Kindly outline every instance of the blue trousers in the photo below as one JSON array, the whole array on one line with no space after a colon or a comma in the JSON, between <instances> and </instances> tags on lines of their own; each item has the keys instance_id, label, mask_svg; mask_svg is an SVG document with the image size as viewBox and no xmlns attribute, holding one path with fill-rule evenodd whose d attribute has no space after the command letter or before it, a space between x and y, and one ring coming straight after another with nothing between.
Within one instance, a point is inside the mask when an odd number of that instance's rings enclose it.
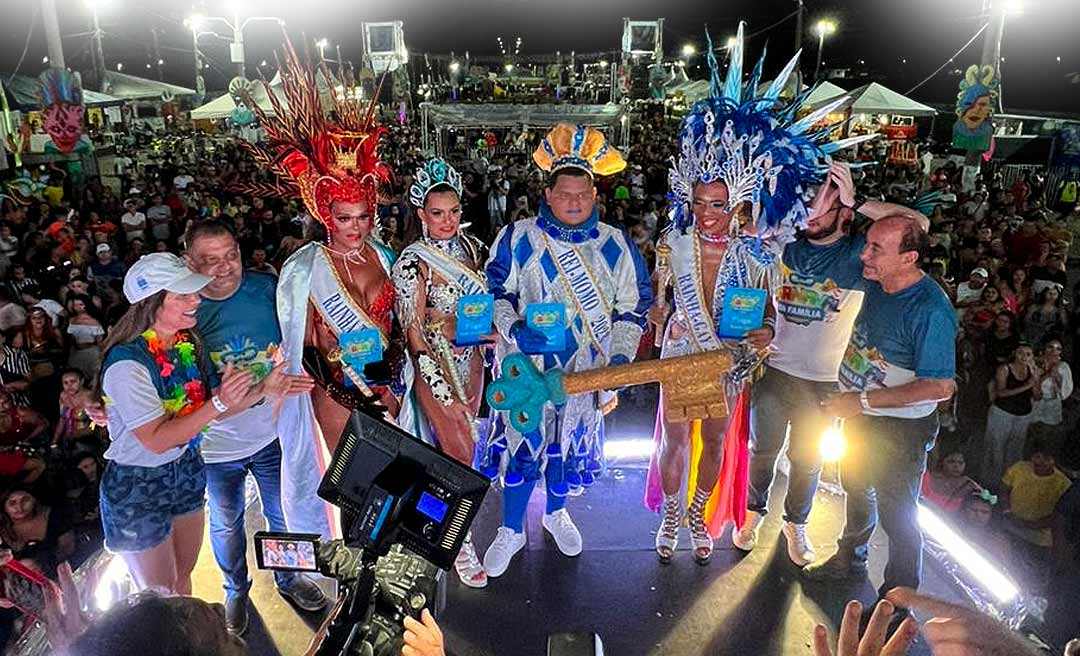
<instances>
[{"instance_id":1,"label":"blue trousers","mask_svg":"<svg viewBox=\"0 0 1080 656\"><path fill-rule=\"evenodd\" d=\"M269 531L287 531L281 504L281 450L279 441L275 440L252 456L240 460L206 465L211 547L216 561L224 577L224 588L228 598L247 592L251 587L246 558L245 507L245 482L248 471L254 476L260 495L263 513L266 518ZM274 575L277 587L286 589L297 573L275 571Z\"/></svg>"},{"instance_id":2,"label":"blue trousers","mask_svg":"<svg viewBox=\"0 0 1080 656\"><path fill-rule=\"evenodd\" d=\"M917 589L921 578L922 554L922 536L917 517L917 502L928 450L933 446L938 429L937 412L927 417L915 419L858 415L847 420L844 433L847 439L847 449L840 465L842 484L847 494L845 527L839 541L839 551L864 562L868 559L868 542L879 520L889 539L889 556L879 594L883 595L893 587L902 586Z\"/></svg>"},{"instance_id":3,"label":"blue trousers","mask_svg":"<svg viewBox=\"0 0 1080 656\"><path fill-rule=\"evenodd\" d=\"M767 366L762 378L751 386L751 432L748 501L748 509L765 515L777 457L787 435L790 466L788 486L784 504L784 520L798 524L805 524L810 513L822 466L819 445L821 435L832 420L820 411L820 402L836 389L836 383L803 380Z\"/></svg>"}]
</instances>

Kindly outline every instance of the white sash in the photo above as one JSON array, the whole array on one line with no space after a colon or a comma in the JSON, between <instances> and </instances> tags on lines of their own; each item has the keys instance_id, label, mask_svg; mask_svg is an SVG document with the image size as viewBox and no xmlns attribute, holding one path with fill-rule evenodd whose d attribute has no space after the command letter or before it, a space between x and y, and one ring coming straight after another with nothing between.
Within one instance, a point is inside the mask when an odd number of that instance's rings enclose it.
<instances>
[{"instance_id":1,"label":"white sash","mask_svg":"<svg viewBox=\"0 0 1080 656\"><path fill-rule=\"evenodd\" d=\"M382 330L352 298L346 289L325 250L320 247L315 258L321 265L314 266L311 273L310 298L313 304L324 320L338 337L349 332L370 328L378 328L384 350L388 345L387 337Z\"/></svg>"},{"instance_id":2,"label":"white sash","mask_svg":"<svg viewBox=\"0 0 1080 656\"><path fill-rule=\"evenodd\" d=\"M679 307L688 324L689 332L698 351L713 350L720 348L720 343L716 335L716 328L705 299L700 261L700 246L694 233L684 235L669 235L668 240L671 247L672 284Z\"/></svg>"},{"instance_id":3,"label":"white sash","mask_svg":"<svg viewBox=\"0 0 1080 656\"><path fill-rule=\"evenodd\" d=\"M606 355L609 347L612 327L611 314L612 310L599 288L599 283L580 252L573 245L553 240L542 232L547 250L552 256L570 298L579 315L584 317L585 332L597 351Z\"/></svg>"},{"instance_id":4,"label":"white sash","mask_svg":"<svg viewBox=\"0 0 1080 656\"><path fill-rule=\"evenodd\" d=\"M458 285L466 295L487 294L488 290L486 282L476 271L471 270L463 263L447 255L441 251L423 242L417 241L404 250L414 252L445 279Z\"/></svg>"}]
</instances>

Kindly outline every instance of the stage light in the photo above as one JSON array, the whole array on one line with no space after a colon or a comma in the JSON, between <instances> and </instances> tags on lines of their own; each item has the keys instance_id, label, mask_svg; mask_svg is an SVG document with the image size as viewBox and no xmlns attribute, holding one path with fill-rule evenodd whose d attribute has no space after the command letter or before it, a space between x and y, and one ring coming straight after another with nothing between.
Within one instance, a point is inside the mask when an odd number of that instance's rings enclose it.
<instances>
[{"instance_id":1,"label":"stage light","mask_svg":"<svg viewBox=\"0 0 1080 656\"><path fill-rule=\"evenodd\" d=\"M682 46L682 56L687 58L691 57L697 53L696 48L692 43L688 43Z\"/></svg>"},{"instance_id":2,"label":"stage light","mask_svg":"<svg viewBox=\"0 0 1080 656\"><path fill-rule=\"evenodd\" d=\"M126 583L129 571L122 557L115 555L108 555L109 561L101 572L93 592L95 605L98 611L106 611L118 601L127 596Z\"/></svg>"},{"instance_id":3,"label":"stage light","mask_svg":"<svg viewBox=\"0 0 1080 656\"><path fill-rule=\"evenodd\" d=\"M164 60L159 58L157 61L157 65L160 66L164 65Z\"/></svg>"},{"instance_id":4,"label":"stage light","mask_svg":"<svg viewBox=\"0 0 1080 656\"><path fill-rule=\"evenodd\" d=\"M49 57L48 56L44 56L42 59L42 63L46 65L49 61Z\"/></svg>"},{"instance_id":5,"label":"stage light","mask_svg":"<svg viewBox=\"0 0 1080 656\"><path fill-rule=\"evenodd\" d=\"M819 450L823 460L826 462L838 462L844 455L846 448L846 439L843 432L843 427L842 420L837 420L825 429L821 438L819 445Z\"/></svg>"},{"instance_id":6,"label":"stage light","mask_svg":"<svg viewBox=\"0 0 1080 656\"><path fill-rule=\"evenodd\" d=\"M116 67L117 71L122 71L123 69L123 63L117 63Z\"/></svg>"},{"instance_id":7,"label":"stage light","mask_svg":"<svg viewBox=\"0 0 1080 656\"><path fill-rule=\"evenodd\" d=\"M733 49L737 45L738 41L737 37L733 36L729 36L726 41L726 48L729 50Z\"/></svg>"},{"instance_id":8,"label":"stage light","mask_svg":"<svg viewBox=\"0 0 1080 656\"><path fill-rule=\"evenodd\" d=\"M267 60L263 59L260 63L260 67L265 67L269 64L267 64Z\"/></svg>"},{"instance_id":9,"label":"stage light","mask_svg":"<svg viewBox=\"0 0 1080 656\"><path fill-rule=\"evenodd\" d=\"M504 70L508 73L512 72L514 68L515 67L511 64L506 64L504 68Z\"/></svg>"},{"instance_id":10,"label":"stage light","mask_svg":"<svg viewBox=\"0 0 1080 656\"><path fill-rule=\"evenodd\" d=\"M460 71L460 63L456 61L452 61L449 66L450 72L455 74Z\"/></svg>"},{"instance_id":11,"label":"stage light","mask_svg":"<svg viewBox=\"0 0 1080 656\"><path fill-rule=\"evenodd\" d=\"M606 458L613 459L635 459L639 460L648 459L652 454L655 448L654 440L650 438L630 438L626 439L609 440L604 442L604 453Z\"/></svg>"},{"instance_id":12,"label":"stage light","mask_svg":"<svg viewBox=\"0 0 1080 656\"><path fill-rule=\"evenodd\" d=\"M201 14L194 14L185 20L185 24L194 31L198 31L201 27L205 20L205 16Z\"/></svg>"},{"instance_id":13,"label":"stage light","mask_svg":"<svg viewBox=\"0 0 1080 656\"><path fill-rule=\"evenodd\" d=\"M329 46L329 42L327 38L324 37L316 41L315 45L321 49L325 49Z\"/></svg>"},{"instance_id":14,"label":"stage light","mask_svg":"<svg viewBox=\"0 0 1080 656\"><path fill-rule=\"evenodd\" d=\"M607 68L609 64L607 60L600 60L599 64L601 68Z\"/></svg>"},{"instance_id":15,"label":"stage light","mask_svg":"<svg viewBox=\"0 0 1080 656\"><path fill-rule=\"evenodd\" d=\"M1012 581L932 511L920 504L918 508L918 521L924 532L935 542L948 551L952 558L1002 603L1010 602L1020 593L1016 584Z\"/></svg>"}]
</instances>

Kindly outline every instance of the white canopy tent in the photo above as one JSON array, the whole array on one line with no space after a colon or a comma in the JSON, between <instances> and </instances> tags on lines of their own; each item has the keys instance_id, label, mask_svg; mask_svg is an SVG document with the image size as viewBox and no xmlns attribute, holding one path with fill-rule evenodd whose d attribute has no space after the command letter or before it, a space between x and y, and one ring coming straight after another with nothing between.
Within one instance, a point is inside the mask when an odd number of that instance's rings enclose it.
<instances>
[{"instance_id":1,"label":"white canopy tent","mask_svg":"<svg viewBox=\"0 0 1080 656\"><path fill-rule=\"evenodd\" d=\"M220 119L229 118L236 107L236 103L228 92L191 111L190 118L194 120ZM275 115L274 110L267 93L266 87L260 83L253 86L252 95L258 106L269 115ZM277 87L271 87L278 101L284 105L285 101L283 93Z\"/></svg>"},{"instance_id":2,"label":"white canopy tent","mask_svg":"<svg viewBox=\"0 0 1080 656\"><path fill-rule=\"evenodd\" d=\"M823 93L811 103L806 104L811 108L823 105L846 93L853 99L844 108L852 114L896 114L923 117L933 117L937 113L935 109L906 97L876 82L860 87L850 92L845 92L837 86L838 92L830 95Z\"/></svg>"},{"instance_id":3,"label":"white canopy tent","mask_svg":"<svg viewBox=\"0 0 1080 656\"><path fill-rule=\"evenodd\" d=\"M273 92L280 105L286 108L287 104L281 85L280 72L275 74L268 84L261 81L253 81L250 85L250 92L257 105L269 116L274 116L275 112L268 95L268 87ZM229 118L236 106L231 94L227 93L204 104L197 108L192 110L190 116L191 120L208 120ZM329 85L327 80L321 70L316 72L316 84L325 106L328 101L326 96ZM337 88L339 93L343 90L339 84Z\"/></svg>"}]
</instances>

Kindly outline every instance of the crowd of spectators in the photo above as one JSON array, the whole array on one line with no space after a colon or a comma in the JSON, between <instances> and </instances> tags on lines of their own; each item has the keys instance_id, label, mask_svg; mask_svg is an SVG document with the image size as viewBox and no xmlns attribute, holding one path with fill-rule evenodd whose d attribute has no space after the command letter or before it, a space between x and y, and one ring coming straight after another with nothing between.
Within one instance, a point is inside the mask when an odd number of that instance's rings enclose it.
<instances>
[{"instance_id":1,"label":"crowd of spectators","mask_svg":"<svg viewBox=\"0 0 1080 656\"><path fill-rule=\"evenodd\" d=\"M296 203L246 196L230 191L230 184L262 176L235 139L187 133L130 154L109 180L93 178L77 186L58 168L31 171L44 188L27 206L4 197L0 213L0 529L3 542L50 577L64 559L77 564L101 545L96 486L108 437L88 420L104 337L127 307L121 287L125 271L143 254L154 251L180 252L187 222L218 216L234 223L247 268L272 274L306 240L321 238L321 228ZM922 163L909 169L870 167L856 171L860 191L910 205L922 193L936 191L924 268L954 301L961 326L958 345L958 395L940 407L943 429L922 489L928 502L955 518L983 548L1010 563L1065 566L1075 562L1080 490L1070 482L1080 471L1080 437L1069 354L1076 358L1075 329L1080 323L1067 264L1079 221L1074 207L1046 203L1040 180L1023 178L1009 184L990 172L976 180L972 191L960 191L960 168L951 162L935 168ZM472 233L489 243L504 224L535 215L543 196L543 178L529 158L537 134L464 130L448 135L448 158L464 173L464 220ZM667 173L676 143L676 123L658 104L634 119L625 172L597 180L600 220L625 228L650 264L667 215ZM398 174L390 199L380 207L380 237L397 250L420 234L406 197L412 171L423 161L417 128L395 125L384 142L384 156ZM858 158L876 159L871 146Z\"/></svg>"}]
</instances>

